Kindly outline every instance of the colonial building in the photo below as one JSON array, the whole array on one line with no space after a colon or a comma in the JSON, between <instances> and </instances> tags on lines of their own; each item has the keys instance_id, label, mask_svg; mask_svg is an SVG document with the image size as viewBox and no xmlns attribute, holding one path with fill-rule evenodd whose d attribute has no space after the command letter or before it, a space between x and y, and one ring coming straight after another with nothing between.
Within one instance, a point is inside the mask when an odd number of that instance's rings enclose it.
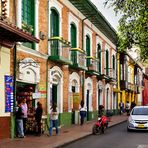
<instances>
[{"instance_id":1,"label":"colonial building","mask_svg":"<svg viewBox=\"0 0 148 148\"><path fill-rule=\"evenodd\" d=\"M143 85L144 87L142 93L142 105L148 105L148 68L145 68L145 71L143 75Z\"/></svg>"},{"instance_id":2,"label":"colonial building","mask_svg":"<svg viewBox=\"0 0 148 148\"><path fill-rule=\"evenodd\" d=\"M143 76L142 68L127 52L123 52L121 53L120 54L120 67L119 71L120 79L120 91L121 89L120 97L120 101L122 100L125 104L128 100L130 104L133 100L137 105L141 105L142 101L142 86L143 88L141 81L142 83L142 74Z\"/></svg>"},{"instance_id":3,"label":"colonial building","mask_svg":"<svg viewBox=\"0 0 148 148\"><path fill-rule=\"evenodd\" d=\"M0 139L3 138L7 138L11 136L11 128L14 129L13 126L14 121L13 118L13 113L15 109L16 93L16 61L17 51L16 42L34 42L38 43L40 41L39 40L30 34L24 31L17 27L16 26L12 21L13 17L10 14L10 6L11 6L9 2L4 0L0 0L0 99L0 134Z\"/></svg>"},{"instance_id":4,"label":"colonial building","mask_svg":"<svg viewBox=\"0 0 148 148\"><path fill-rule=\"evenodd\" d=\"M29 132L33 132L33 125L34 121L33 112L37 102L40 101L43 105L43 119L49 118L50 108L52 103L56 103L60 113L59 120L59 124L65 126L79 123L79 105L82 99L83 100L87 109L87 120L91 120L94 119L98 111L99 105L104 105L106 110L111 111L116 111L118 106L117 71L116 43L117 39L116 32L98 10L89 0L48 0L50 1L42 0L43 1L35 0L15 0L17 1L7 0L8 13L7 20L9 21L4 23L8 26L8 30L3 24L0 27L0 35L3 34L0 38L1 47L1 52L0 79L0 86L2 91L0 94L1 98L0 107L2 107L2 112L0 109L0 119L4 121L5 117L8 117L7 124L9 134L11 126L11 134L13 138L15 133L14 129L15 126L14 121L10 127L10 117L14 120L14 115L10 116L10 110L6 113L5 107L6 101L4 76L7 75L13 79L13 94L12 103L13 109L12 114L15 110L16 104L18 99L26 98L29 110L27 128ZM12 47L2 45L5 43L12 43ZM4 127L2 133L7 129Z\"/></svg>"},{"instance_id":5,"label":"colonial building","mask_svg":"<svg viewBox=\"0 0 148 148\"><path fill-rule=\"evenodd\" d=\"M116 40L117 40L115 31L106 20L93 4L89 1L83 0L77 1L73 0L65 1L61 1L49 0L48 33L49 42L48 51L49 56L48 61L48 105L50 105L54 102L56 102L60 111L60 124L65 125L73 124L77 124L79 120L78 115L79 105L81 100L84 100L85 105L87 108L87 120L90 120L94 118L97 112L98 108L100 104L104 105L106 110L115 110L117 107L117 93L113 90L117 88L116 77ZM48 106L48 110L50 107Z\"/></svg>"}]
</instances>

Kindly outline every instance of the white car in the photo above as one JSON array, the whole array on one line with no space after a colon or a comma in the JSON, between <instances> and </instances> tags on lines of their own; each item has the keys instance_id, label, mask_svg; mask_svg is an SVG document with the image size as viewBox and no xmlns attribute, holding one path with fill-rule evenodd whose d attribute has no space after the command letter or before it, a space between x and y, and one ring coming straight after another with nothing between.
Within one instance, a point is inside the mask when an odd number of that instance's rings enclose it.
<instances>
[{"instance_id":1,"label":"white car","mask_svg":"<svg viewBox=\"0 0 148 148\"><path fill-rule=\"evenodd\" d=\"M148 106L135 106L130 113L128 120L127 130L129 131L134 130L148 130Z\"/></svg>"}]
</instances>

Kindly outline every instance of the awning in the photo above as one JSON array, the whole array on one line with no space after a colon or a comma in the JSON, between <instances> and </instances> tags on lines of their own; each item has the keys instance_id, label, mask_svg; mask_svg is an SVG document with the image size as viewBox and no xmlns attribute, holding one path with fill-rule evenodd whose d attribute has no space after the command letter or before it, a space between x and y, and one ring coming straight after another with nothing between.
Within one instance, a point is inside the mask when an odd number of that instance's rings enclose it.
<instances>
[{"instance_id":1,"label":"awning","mask_svg":"<svg viewBox=\"0 0 148 148\"><path fill-rule=\"evenodd\" d=\"M17 27L11 23L8 22L8 21L0 19L0 45L2 45L9 48L12 48L16 41L17 42L34 42L39 43L39 39L36 38L29 33Z\"/></svg>"}]
</instances>

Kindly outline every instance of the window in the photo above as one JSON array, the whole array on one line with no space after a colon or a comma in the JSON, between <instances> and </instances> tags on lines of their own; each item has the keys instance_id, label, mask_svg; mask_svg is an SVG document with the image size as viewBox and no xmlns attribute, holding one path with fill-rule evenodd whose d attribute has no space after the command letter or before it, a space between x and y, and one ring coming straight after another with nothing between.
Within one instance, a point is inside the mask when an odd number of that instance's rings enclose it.
<instances>
[{"instance_id":1,"label":"window","mask_svg":"<svg viewBox=\"0 0 148 148\"><path fill-rule=\"evenodd\" d=\"M59 15L57 11L58 10L56 10L52 8L51 10L51 14L50 18L51 26L50 24L51 28L51 37L59 36Z\"/></svg>"},{"instance_id":2,"label":"window","mask_svg":"<svg viewBox=\"0 0 148 148\"><path fill-rule=\"evenodd\" d=\"M106 75L109 75L109 54L107 49L106 52Z\"/></svg>"},{"instance_id":3,"label":"window","mask_svg":"<svg viewBox=\"0 0 148 148\"><path fill-rule=\"evenodd\" d=\"M112 67L114 71L115 69L115 56L113 54L112 63L113 64Z\"/></svg>"},{"instance_id":4,"label":"window","mask_svg":"<svg viewBox=\"0 0 148 148\"><path fill-rule=\"evenodd\" d=\"M72 23L70 27L71 31L71 44L72 48L76 48L77 44L77 33L75 24Z\"/></svg>"},{"instance_id":5,"label":"window","mask_svg":"<svg viewBox=\"0 0 148 148\"><path fill-rule=\"evenodd\" d=\"M35 19L35 12L34 14L35 10L35 5L34 0L22 0L22 28L27 31L30 32L33 36L35 27L34 21ZM30 48L34 48L34 44L32 43L23 43L23 45L28 47Z\"/></svg>"},{"instance_id":6,"label":"window","mask_svg":"<svg viewBox=\"0 0 148 148\"><path fill-rule=\"evenodd\" d=\"M90 56L90 38L87 34L86 36L86 50L87 56ZM90 64L90 59L87 59L87 66L91 65Z\"/></svg>"},{"instance_id":7,"label":"window","mask_svg":"<svg viewBox=\"0 0 148 148\"><path fill-rule=\"evenodd\" d=\"M101 72L101 54L102 50L101 52L101 47L99 43L97 46L97 57L99 60L99 65L98 66L100 74Z\"/></svg>"},{"instance_id":8,"label":"window","mask_svg":"<svg viewBox=\"0 0 148 148\"><path fill-rule=\"evenodd\" d=\"M70 26L71 38L71 46L72 48L76 48L77 44L77 35L76 28L75 24L72 23ZM75 63L77 63L77 53L74 51L72 51L71 54L71 60Z\"/></svg>"}]
</instances>

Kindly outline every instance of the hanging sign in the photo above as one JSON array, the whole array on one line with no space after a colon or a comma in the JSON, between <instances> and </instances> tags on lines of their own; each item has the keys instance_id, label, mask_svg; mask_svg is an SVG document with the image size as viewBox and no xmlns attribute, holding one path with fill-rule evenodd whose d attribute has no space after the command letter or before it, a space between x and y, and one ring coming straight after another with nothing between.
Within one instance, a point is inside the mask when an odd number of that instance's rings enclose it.
<instances>
[{"instance_id":1,"label":"hanging sign","mask_svg":"<svg viewBox=\"0 0 148 148\"><path fill-rule=\"evenodd\" d=\"M13 80L12 76L5 75L5 112L13 112L13 99L14 101L13 96Z\"/></svg>"}]
</instances>

